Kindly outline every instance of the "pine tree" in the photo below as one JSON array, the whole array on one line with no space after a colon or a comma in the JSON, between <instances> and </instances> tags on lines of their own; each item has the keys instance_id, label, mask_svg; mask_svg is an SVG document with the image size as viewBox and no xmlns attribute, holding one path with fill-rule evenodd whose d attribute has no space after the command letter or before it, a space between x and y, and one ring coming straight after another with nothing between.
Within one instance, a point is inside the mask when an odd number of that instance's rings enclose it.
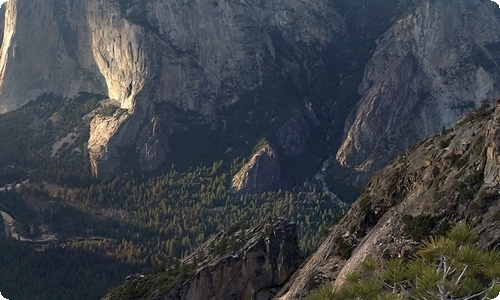
<instances>
[{"instance_id":1,"label":"pine tree","mask_svg":"<svg viewBox=\"0 0 500 300\"><path fill-rule=\"evenodd\" d=\"M400 260L378 261L372 258L365 261L361 264L361 271L350 274L346 279L346 283L340 288L336 289L330 284L324 286L312 293L308 299L313 300L320 300L333 299L337 300L350 299L410 299L417 300L432 299L445 300L492 299L500 294L500 250L480 250L476 244L478 237L477 233L468 225L462 222L453 227L446 236L431 237L423 242L422 246L411 260L404 262Z\"/></svg>"}]
</instances>

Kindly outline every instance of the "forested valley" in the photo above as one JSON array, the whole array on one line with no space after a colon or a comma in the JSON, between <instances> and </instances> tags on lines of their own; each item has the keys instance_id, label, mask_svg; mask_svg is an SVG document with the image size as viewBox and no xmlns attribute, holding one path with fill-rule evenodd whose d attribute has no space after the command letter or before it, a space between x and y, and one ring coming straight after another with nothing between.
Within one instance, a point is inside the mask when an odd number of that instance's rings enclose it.
<instances>
[{"instance_id":1,"label":"forested valley","mask_svg":"<svg viewBox=\"0 0 500 300\"><path fill-rule=\"evenodd\" d=\"M173 163L154 173L146 174L138 172L133 167L110 181L99 181L91 177L83 144L88 137L86 119L94 113L105 113L113 108L101 105L99 96L86 94L67 101L60 101L48 95L19 110L0 116L0 135L3 141L0 148L2 186L17 183L17 188L3 188L0 193L0 209L14 218L15 232L27 240L17 241L2 234L0 241L1 253L0 290L9 299L95 299L101 297L131 274L148 274L170 269L212 235L231 227L248 227L276 217L284 217L298 223L300 250L304 256L312 252L326 233L327 227L341 211L315 182L305 180L293 186L283 184L281 188L253 194L240 194L231 190L231 178L246 161L249 156L192 165L186 164L178 166ZM54 154L54 142L68 136L72 137Z\"/></svg>"}]
</instances>

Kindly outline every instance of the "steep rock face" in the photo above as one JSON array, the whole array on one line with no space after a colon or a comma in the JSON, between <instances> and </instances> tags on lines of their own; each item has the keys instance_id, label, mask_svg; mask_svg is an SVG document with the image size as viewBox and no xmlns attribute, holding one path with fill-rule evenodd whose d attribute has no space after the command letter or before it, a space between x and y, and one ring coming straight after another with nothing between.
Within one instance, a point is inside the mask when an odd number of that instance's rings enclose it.
<instances>
[{"instance_id":1,"label":"steep rock face","mask_svg":"<svg viewBox=\"0 0 500 300\"><path fill-rule=\"evenodd\" d=\"M143 145L139 152L140 164L142 169L148 171L154 171L155 167L161 165L164 161L169 150L168 145L168 141L165 137L170 133L164 131L169 129L168 124L163 124L162 119L157 116L151 118L151 126L146 127L147 132L140 133L141 139L145 139L145 141L139 141L139 144Z\"/></svg>"},{"instance_id":2,"label":"steep rock face","mask_svg":"<svg viewBox=\"0 0 500 300\"><path fill-rule=\"evenodd\" d=\"M290 54L301 57L304 48L318 50L334 41L334 35L343 32L345 25L328 1L285 1L279 0L251 3L232 1L220 2L194 1L120 1L110 0L58 1L52 0L44 1L12 0L7 3L3 41L0 57L0 113L10 111L45 93L69 97L84 92L104 95L119 102L121 107L130 111L130 118L122 121L117 130L107 132L115 137L102 138L103 134L91 130L91 138L114 143L100 148L135 147L140 155L149 155L151 148L147 138L139 138L141 134L155 131L155 103L167 102L185 111L193 111L204 116L214 116L219 108L238 101L240 93L259 87L278 65L286 67L286 72L297 73L299 67ZM95 147L91 152L90 159L96 175L105 178L119 169L114 164L120 160L115 152L97 153ZM142 157L141 166L146 170L154 170L163 161L168 150L168 137L161 137L156 144L156 158ZM292 50L283 48L284 43L292 46ZM163 132L169 134L169 128Z\"/></svg>"},{"instance_id":3,"label":"steep rock face","mask_svg":"<svg viewBox=\"0 0 500 300\"><path fill-rule=\"evenodd\" d=\"M270 299L275 292L277 287L281 286L298 267L301 261L298 255L295 224L284 221L279 221L274 224L269 224L264 228L259 228L253 232L265 233L261 236L255 236L241 249L231 255L222 257L213 261L203 268L197 271L192 280L173 288L164 299L226 299L230 298L241 299Z\"/></svg>"},{"instance_id":4,"label":"steep rock face","mask_svg":"<svg viewBox=\"0 0 500 300\"><path fill-rule=\"evenodd\" d=\"M499 164L495 155L499 139L497 131L500 107L498 103L494 112L483 108L467 116L450 132L424 140L374 175L367 187L342 220L331 228L328 236L323 243L294 276L279 295L279 299L297 299L303 297L316 283L333 282L337 285L342 285L348 274L359 269L362 262L369 257L404 257L411 254L416 248L420 239L436 232L440 229L457 222L466 221L475 227L480 236L479 245L483 247L496 246L500 243L500 225L497 221L500 211L498 171Z\"/></svg>"},{"instance_id":5,"label":"steep rock face","mask_svg":"<svg viewBox=\"0 0 500 300\"><path fill-rule=\"evenodd\" d=\"M122 17L118 4L113 1L53 1L35 2L24 0L15 0L6 2L4 36L0 60L0 93L1 113L12 110L46 93L68 97L84 92L107 95L112 99L120 101L123 108L133 109L135 98L151 78L155 49L143 28Z\"/></svg>"},{"instance_id":6,"label":"steep rock face","mask_svg":"<svg viewBox=\"0 0 500 300\"><path fill-rule=\"evenodd\" d=\"M500 129L498 126L500 119L500 104L496 109L495 113L493 117L493 121L488 124L485 140L486 161L484 179L485 183L490 185L495 186L500 184L500 143L499 145L500 137Z\"/></svg>"},{"instance_id":7,"label":"steep rock face","mask_svg":"<svg viewBox=\"0 0 500 300\"><path fill-rule=\"evenodd\" d=\"M118 156L118 150L114 144L109 142L112 139L118 131L122 123L127 119L128 115L123 113L121 116L111 116L107 117L98 115L92 120L90 125L91 135L88 144L89 155L92 157L91 162L91 169L95 176L98 176L108 178L119 171L120 165L120 161L117 160ZM99 166L105 161L105 167Z\"/></svg>"},{"instance_id":8,"label":"steep rock face","mask_svg":"<svg viewBox=\"0 0 500 300\"><path fill-rule=\"evenodd\" d=\"M89 50L96 63L99 74L104 77L107 90L105 94L110 98L120 102L122 108L134 110L140 93L148 93L145 83L151 81L155 73L157 54L154 40L142 27L124 19L116 3L112 1L86 1L86 6L85 14L90 32L90 49L82 51L82 55L88 55ZM74 14L83 14L81 10L75 10Z\"/></svg>"},{"instance_id":9,"label":"steep rock face","mask_svg":"<svg viewBox=\"0 0 500 300\"><path fill-rule=\"evenodd\" d=\"M0 114L10 111L45 93L53 93L57 95L73 96L80 92L91 92L103 94L104 90L104 80L95 70L95 62L91 51L86 51L87 55L78 57L78 49L89 49L90 43L88 37L90 30L85 15L77 14L67 8L70 1L39 1L35 2L22 0L6 2L6 8L3 41L0 56ZM81 2L73 6L85 9Z\"/></svg>"},{"instance_id":10,"label":"steep rock face","mask_svg":"<svg viewBox=\"0 0 500 300\"><path fill-rule=\"evenodd\" d=\"M295 223L284 220L278 220L252 229L241 229L220 234L207 241L181 263L191 265L195 264L195 271L188 279L178 283L171 287L166 291L160 292L155 288L148 291L141 290L143 285L150 286L160 286L167 283L165 277L152 275L129 279L122 288L117 289L104 298L110 300L119 299L121 290L126 290L129 294L136 286L140 291L134 294L142 299L173 300L190 299L188 300L226 299L257 300L270 299L299 266L302 260L299 256L296 227Z\"/></svg>"},{"instance_id":11,"label":"steep rock face","mask_svg":"<svg viewBox=\"0 0 500 300\"><path fill-rule=\"evenodd\" d=\"M0 7L0 44L3 40L4 35L5 17L5 13L7 4L4 2Z\"/></svg>"},{"instance_id":12,"label":"steep rock face","mask_svg":"<svg viewBox=\"0 0 500 300\"><path fill-rule=\"evenodd\" d=\"M245 164L237 174L232 178L232 188L238 192L250 193L262 191L278 182L281 178L281 171L278 159L277 158L275 150L269 145L265 145L253 155L249 162Z\"/></svg>"},{"instance_id":13,"label":"steep rock face","mask_svg":"<svg viewBox=\"0 0 500 300\"><path fill-rule=\"evenodd\" d=\"M385 165L389 160L402 152L410 144L455 123L458 118L484 100L490 101L500 93L500 38L497 33L500 28L500 20L497 6L489 1L426 1L421 2L404 17L399 20L382 36L377 48L365 69L364 77L359 91L363 96L346 124L346 136L341 147L337 153L337 160L356 175L349 178L356 180L358 184L363 184L373 172Z\"/></svg>"},{"instance_id":14,"label":"steep rock face","mask_svg":"<svg viewBox=\"0 0 500 300\"><path fill-rule=\"evenodd\" d=\"M127 10L129 15L146 13L147 22L151 25L161 42L171 46L176 50L181 61L172 58L162 59L160 99L167 99L180 107L212 114L218 105L231 103L237 100L235 92L252 89L260 85L274 63L273 59L280 59L281 54L273 43L274 35L281 35L288 43L315 43L323 45L333 41L332 33L344 31L343 22L327 1L306 2L277 0L262 2L245 3L236 1L215 2L197 1L193 2L181 0L166 4L162 1L151 1L146 4L135 5ZM189 62L190 66L179 62Z\"/></svg>"}]
</instances>

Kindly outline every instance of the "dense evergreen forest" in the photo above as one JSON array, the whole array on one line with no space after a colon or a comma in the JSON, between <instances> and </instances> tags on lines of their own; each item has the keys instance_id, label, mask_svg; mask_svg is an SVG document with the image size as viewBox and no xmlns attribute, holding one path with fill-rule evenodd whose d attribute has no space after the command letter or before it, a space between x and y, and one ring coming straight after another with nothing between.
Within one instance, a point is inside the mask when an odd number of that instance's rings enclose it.
<instances>
[{"instance_id":1,"label":"dense evergreen forest","mask_svg":"<svg viewBox=\"0 0 500 300\"><path fill-rule=\"evenodd\" d=\"M0 192L0 208L15 219L15 232L31 241L17 241L3 236L0 240L1 255L0 290L9 299L97 299L121 283L128 274L153 273L170 269L212 235L235 224L247 227L277 217L285 217L298 223L300 250L305 255L314 250L339 210L314 182L304 180L299 183L255 194L238 194L230 190L231 178L248 159L249 154L224 160L212 161L206 158L200 164L170 164L154 174L142 174L132 167L111 181L103 182L91 178L84 145L88 137L89 118L95 114L114 114L117 108L102 105L100 96L85 94L65 102L48 95L16 111L0 116L0 137L4 142L0 146L0 180L1 184L25 182L15 189L5 189ZM63 144L55 142L65 140ZM49 234L52 238L44 239Z\"/></svg>"}]
</instances>

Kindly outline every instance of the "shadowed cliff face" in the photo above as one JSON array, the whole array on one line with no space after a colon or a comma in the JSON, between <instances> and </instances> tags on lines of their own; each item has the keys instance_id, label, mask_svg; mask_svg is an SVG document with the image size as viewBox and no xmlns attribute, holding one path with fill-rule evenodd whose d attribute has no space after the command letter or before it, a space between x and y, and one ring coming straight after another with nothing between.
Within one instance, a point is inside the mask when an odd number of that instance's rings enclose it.
<instances>
[{"instance_id":1,"label":"shadowed cliff face","mask_svg":"<svg viewBox=\"0 0 500 300\"><path fill-rule=\"evenodd\" d=\"M382 36L372 57L366 66L363 80L359 88L362 98L346 123L346 136L341 147L336 156L339 163L349 169L352 175L350 179L360 184L364 184L373 172L379 169L408 146L416 141L439 131L444 127L449 128L462 116L484 100L491 101L500 94L500 38L497 33L500 29L497 6L489 1L421 1L415 8L397 22Z\"/></svg>"},{"instance_id":2,"label":"shadowed cliff face","mask_svg":"<svg viewBox=\"0 0 500 300\"><path fill-rule=\"evenodd\" d=\"M239 299L243 300L258 299L270 299L299 266L302 260L298 252L296 224L283 219L251 229L243 229L232 232L228 231L213 237L201 246L181 263L191 266L194 270L188 279L174 284L175 278L170 278L161 274L131 277L124 285L107 295L104 299L111 300L119 299L123 295L129 296L133 293L139 299L176 300L184 299L195 300ZM142 286L156 286L148 291Z\"/></svg>"}]
</instances>

